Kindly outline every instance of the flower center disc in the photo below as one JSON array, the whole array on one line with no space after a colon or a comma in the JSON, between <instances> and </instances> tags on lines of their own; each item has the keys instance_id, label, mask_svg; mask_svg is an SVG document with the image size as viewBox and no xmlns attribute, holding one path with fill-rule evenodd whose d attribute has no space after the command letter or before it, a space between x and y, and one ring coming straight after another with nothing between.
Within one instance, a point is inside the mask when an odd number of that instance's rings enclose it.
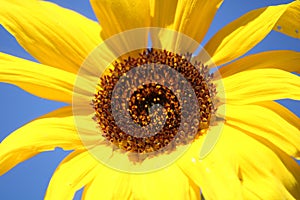
<instances>
[{"instance_id":1,"label":"flower center disc","mask_svg":"<svg viewBox=\"0 0 300 200\"><path fill-rule=\"evenodd\" d=\"M182 156L192 144L205 139L203 145L196 148L200 155L200 150L205 155L210 151L218 139L221 128L213 128L217 120L216 113L219 96L223 94L220 79L216 71L210 73L209 68L202 63L209 63L210 67L214 67L207 53L202 49L199 57L193 57L191 53L199 49L199 44L185 35L168 29L149 28L135 29L120 33L106 40L97 47L86 59L78 72L73 94L73 111L76 127L83 145L98 161L107 166L117 170L133 173L143 173L158 170L171 164ZM166 41L160 39L159 35L167 35L170 40ZM152 40L150 49L146 41L149 37L149 32Z\"/></svg>"},{"instance_id":2,"label":"flower center disc","mask_svg":"<svg viewBox=\"0 0 300 200\"><path fill-rule=\"evenodd\" d=\"M103 131L103 136L109 141L117 147L123 150L142 154L152 152L160 153L175 150L177 145L185 145L201 134L201 129L207 129L211 115L215 111L211 99L215 93L215 87L210 81L212 77L208 72L207 68L199 63L192 64L188 56L184 56L163 50L147 49L135 57L130 57L114 63L114 68L101 77L99 86L103 89L98 90L93 101L95 112L95 119ZM189 106L182 110L182 106L174 92L178 93L179 98L196 96L193 100L191 97L188 102ZM183 114L186 121L193 122L188 125L187 123L183 124L183 130L179 130L182 121L181 118ZM191 85L192 90L188 92L184 83L185 79ZM200 118L195 110L199 105ZM177 75L181 73L182 81ZM185 98L183 104L186 104L188 100ZM114 115L112 109L116 109L116 113ZM167 144L174 140L171 146ZM134 124L140 128L135 128ZM164 148L164 151L158 151ZM148 80L148 84L144 83Z\"/></svg>"}]
</instances>

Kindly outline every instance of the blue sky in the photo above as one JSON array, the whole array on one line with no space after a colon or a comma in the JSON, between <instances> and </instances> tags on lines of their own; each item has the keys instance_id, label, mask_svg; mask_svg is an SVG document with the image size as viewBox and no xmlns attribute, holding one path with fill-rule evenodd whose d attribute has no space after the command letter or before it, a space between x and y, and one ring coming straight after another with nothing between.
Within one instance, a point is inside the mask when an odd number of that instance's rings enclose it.
<instances>
[{"instance_id":1,"label":"blue sky","mask_svg":"<svg viewBox=\"0 0 300 200\"><path fill-rule=\"evenodd\" d=\"M35 157L17 166L6 174L0 177L0 199L10 200L25 199L37 200L42 199L46 190L47 186L52 174L59 163L68 153L58 148L55 151L42 153ZM15 86L3 83L0 83L0 94L1 100L0 107L0 117L1 121L0 132L0 141L2 141L8 134L30 121L40 116L64 105L58 102L50 101L36 97L22 90ZM223 5L217 14L215 19L204 41L207 41L216 31L229 22L250 10L264 6L292 2L285 0L254 0L250 1L242 0L227 0ZM263 51L278 49L286 49L300 51L300 40L291 38L276 32L272 32L264 41L248 53L255 53ZM31 56L20 47L12 36L7 33L1 26L0 29L0 51L24 58L34 60ZM89 4L88 1L76 0L55 0L54 2L83 14L90 18L95 20L95 17ZM300 117L300 103L289 100L284 100L280 102L295 112ZM79 199L80 193L78 193L74 199Z\"/></svg>"}]
</instances>

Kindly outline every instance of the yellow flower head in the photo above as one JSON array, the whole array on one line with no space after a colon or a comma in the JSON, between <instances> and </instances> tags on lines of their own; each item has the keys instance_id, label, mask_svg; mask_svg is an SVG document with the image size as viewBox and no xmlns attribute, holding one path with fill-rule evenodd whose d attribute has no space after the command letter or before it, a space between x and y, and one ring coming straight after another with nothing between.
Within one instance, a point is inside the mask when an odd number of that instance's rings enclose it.
<instances>
[{"instance_id":1,"label":"yellow flower head","mask_svg":"<svg viewBox=\"0 0 300 200\"><path fill-rule=\"evenodd\" d=\"M16 165L44 151L52 150L57 147L73 151L61 162L51 179L44 199L64 200L73 198L75 192L84 186L83 199L201 199L202 195L207 199L300 199L300 167L295 160L300 157L300 118L273 100L286 98L300 100L300 77L290 72L300 73L300 53L286 50L271 51L247 56L236 60L254 47L273 30L281 32L291 37L300 38L300 1L295 1L288 4L271 6L251 11L227 25L214 35L204 47L199 46L223 0L147 0L143 1L123 0L91 0L92 7L100 23L96 23L74 12L46 1L28 0L0 0L0 22L39 63L0 53L0 81L14 84L39 97L64 102L68 105L30 122L12 133L0 143L0 175L4 174Z\"/></svg>"}]
</instances>

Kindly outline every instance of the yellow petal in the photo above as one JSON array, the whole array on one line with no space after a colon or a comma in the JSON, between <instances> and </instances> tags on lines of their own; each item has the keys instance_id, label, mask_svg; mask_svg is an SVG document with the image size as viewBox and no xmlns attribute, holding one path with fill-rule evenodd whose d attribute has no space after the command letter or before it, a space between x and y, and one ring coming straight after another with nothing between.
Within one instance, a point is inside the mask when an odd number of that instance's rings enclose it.
<instances>
[{"instance_id":1,"label":"yellow petal","mask_svg":"<svg viewBox=\"0 0 300 200\"><path fill-rule=\"evenodd\" d=\"M143 199L147 200L156 199L160 200L171 199L177 200L188 199L193 199L193 197L198 197L199 200L200 192L198 187L194 185L194 184L182 171L177 165L171 165L171 166L153 173L150 173L141 175L137 175L134 180L133 185L138 186L133 188L133 193L136 194L137 199Z\"/></svg>"},{"instance_id":2,"label":"yellow petal","mask_svg":"<svg viewBox=\"0 0 300 200\"><path fill-rule=\"evenodd\" d=\"M299 1L295 1L294 4L289 7L284 14L280 18L273 29L277 31L285 34L292 37L296 38L300 38L300 3Z\"/></svg>"},{"instance_id":3,"label":"yellow petal","mask_svg":"<svg viewBox=\"0 0 300 200\"><path fill-rule=\"evenodd\" d=\"M113 0L115 1L107 0L90 0L91 4L96 15L103 29L101 33L101 36L106 39L112 36L112 35L120 33L124 31L136 28L140 28L149 27L150 23L150 6L148 0L142 1L137 1L131 0L127 1L121 0Z\"/></svg>"},{"instance_id":4,"label":"yellow petal","mask_svg":"<svg viewBox=\"0 0 300 200\"><path fill-rule=\"evenodd\" d=\"M0 175L5 173L16 165L32 157L41 152L45 151L49 151L55 149L55 147L60 147L66 150L74 149L82 147L81 142L77 134L76 130L74 126L74 118L72 115L72 111L71 107L65 107L46 115L27 124L12 133L3 140L0 144Z\"/></svg>"},{"instance_id":5,"label":"yellow petal","mask_svg":"<svg viewBox=\"0 0 300 200\"><path fill-rule=\"evenodd\" d=\"M275 68L280 69L291 72L295 72L300 73L300 52L291 51L287 50L280 50L276 51L269 51L251 55L242 58L227 65L226 65L219 70L223 78L227 77L239 72L247 70L267 68Z\"/></svg>"},{"instance_id":6,"label":"yellow petal","mask_svg":"<svg viewBox=\"0 0 300 200\"><path fill-rule=\"evenodd\" d=\"M225 126L221 138L212 152L207 157L202 160L197 160L196 165L201 173L199 173L201 184L201 188L206 199L258 199L299 199L300 195L300 167L291 157L279 150L274 146L266 146L237 128Z\"/></svg>"},{"instance_id":7,"label":"yellow petal","mask_svg":"<svg viewBox=\"0 0 300 200\"><path fill-rule=\"evenodd\" d=\"M189 36L195 40L200 44L204 37L218 9L222 5L223 0L213 0L209 1L195 0L179 0L177 6L175 18L174 23L174 29L185 34Z\"/></svg>"},{"instance_id":8,"label":"yellow petal","mask_svg":"<svg viewBox=\"0 0 300 200\"><path fill-rule=\"evenodd\" d=\"M58 6L50 2L30 0L29 1L17 0L13 1L5 0L1 0L0 19L0 24L4 26L10 33L14 35L18 42L22 46L33 56L39 61L44 64L76 73L85 58L101 41L99 34L101 29L97 23L82 16L75 12Z\"/></svg>"},{"instance_id":9,"label":"yellow petal","mask_svg":"<svg viewBox=\"0 0 300 200\"><path fill-rule=\"evenodd\" d=\"M285 16L286 11L288 8L296 6L297 2L292 2L292 3L283 5L271 6L251 11L234 21L230 23L223 28L212 37L209 42L205 45L204 49L211 55L213 62L217 65L221 65L225 63L233 60L241 56L247 52L267 36L274 27L280 18ZM286 26L290 26L287 23Z\"/></svg>"},{"instance_id":10,"label":"yellow petal","mask_svg":"<svg viewBox=\"0 0 300 200\"><path fill-rule=\"evenodd\" d=\"M129 200L133 199L131 196L131 177L129 174L121 173L112 169L106 167L102 165L99 165L99 170L97 171L97 175L91 183L90 183L84 188L83 197L84 200L107 199L107 200L114 199L124 199Z\"/></svg>"},{"instance_id":11,"label":"yellow petal","mask_svg":"<svg viewBox=\"0 0 300 200\"><path fill-rule=\"evenodd\" d=\"M300 99L300 77L285 71L277 69L256 69L254 70L244 71L225 78L223 80L224 85L226 93L226 100L228 104L249 104L255 102L265 101L288 98L298 100Z\"/></svg>"},{"instance_id":12,"label":"yellow petal","mask_svg":"<svg viewBox=\"0 0 300 200\"><path fill-rule=\"evenodd\" d=\"M208 158L204 158L205 162L199 161L201 148L203 144L204 136L194 141L190 148L182 157L178 162L178 164L183 171L197 186L201 188L202 192L204 192L205 199L210 199L214 200L223 199L241 199L242 194L241 191L241 185L237 175L234 170L227 170L232 168L232 161L234 161L227 157L225 157L227 154L226 150L222 156L218 157L214 163L210 164L210 158L215 155L215 147L211 152L213 155L208 154ZM219 147L218 141L216 148L220 148ZM212 165L208 167L205 165Z\"/></svg>"},{"instance_id":13,"label":"yellow petal","mask_svg":"<svg viewBox=\"0 0 300 200\"><path fill-rule=\"evenodd\" d=\"M118 56L123 55L124 59L130 56L135 56L139 54L142 49L137 47L145 48L148 44L148 28L150 25L150 5L149 0L142 1L128 0L127 1L121 0L90 0L92 7L101 26L103 28L101 32L101 37L105 39L109 38L112 40L107 40L106 44L108 48ZM113 38L112 36L117 34L121 34Z\"/></svg>"},{"instance_id":14,"label":"yellow petal","mask_svg":"<svg viewBox=\"0 0 300 200\"><path fill-rule=\"evenodd\" d=\"M151 26L156 27L168 28L179 32L185 34L193 39L199 43L202 41L213 19L216 12L221 5L223 0L204 1L200 0L168 0L170 1L153 0L151 6L151 12L153 16L151 22ZM157 33L152 35L152 41L161 43L163 48L171 39L170 35L165 33Z\"/></svg>"},{"instance_id":15,"label":"yellow petal","mask_svg":"<svg viewBox=\"0 0 300 200\"><path fill-rule=\"evenodd\" d=\"M67 200L72 200L76 191L80 189L84 186L91 182L98 172L97 168L99 164L97 160L86 151L74 151L66 157L58 167L54 173L49 184L45 198L47 200L56 200L60 199Z\"/></svg>"},{"instance_id":16,"label":"yellow petal","mask_svg":"<svg viewBox=\"0 0 300 200\"><path fill-rule=\"evenodd\" d=\"M256 105L244 105L240 106L226 105L226 122L229 124L234 125L245 131L248 131L267 140L272 143L291 156L298 157L300 156L300 119L298 118L298 122L297 127L287 121L286 121L284 116L281 116L272 110L267 107L270 102L264 102Z\"/></svg>"},{"instance_id":17,"label":"yellow petal","mask_svg":"<svg viewBox=\"0 0 300 200\"><path fill-rule=\"evenodd\" d=\"M239 127L233 127L227 130L234 134L228 137L229 141L231 141L233 151L238 153L239 176L243 186L243 194L246 199L250 199L247 195L251 193L254 194L262 199L283 199L300 199L300 167L295 160L272 144L262 138L255 136L253 133L241 131Z\"/></svg>"},{"instance_id":18,"label":"yellow petal","mask_svg":"<svg viewBox=\"0 0 300 200\"><path fill-rule=\"evenodd\" d=\"M300 129L300 120L298 116L297 116L292 112L285 107L276 102L272 102L268 101L270 102L262 102L259 104L271 110L283 118L289 123L293 126L298 127L296 128Z\"/></svg>"},{"instance_id":19,"label":"yellow petal","mask_svg":"<svg viewBox=\"0 0 300 200\"><path fill-rule=\"evenodd\" d=\"M179 0L166 0L162 1L158 0L150 0L151 21L151 26L153 27L157 27L166 28L173 27L175 17L178 1Z\"/></svg>"},{"instance_id":20,"label":"yellow petal","mask_svg":"<svg viewBox=\"0 0 300 200\"><path fill-rule=\"evenodd\" d=\"M52 100L67 102L71 103L72 101L73 85L76 78L75 74L68 72L52 67L40 64L34 62L19 58L11 56L6 54L0 53L0 82L4 82L14 84L31 93L40 97Z\"/></svg>"},{"instance_id":21,"label":"yellow petal","mask_svg":"<svg viewBox=\"0 0 300 200\"><path fill-rule=\"evenodd\" d=\"M200 191L182 172L179 168L174 165L173 166L166 168L156 172L151 173L139 174L130 174L118 172L107 168L103 168L93 182L85 189L84 194L84 199L87 200L98 198L105 199L137 199L150 200L155 199L159 200L172 199L176 199L180 200L185 199L199 199L200 195Z\"/></svg>"}]
</instances>

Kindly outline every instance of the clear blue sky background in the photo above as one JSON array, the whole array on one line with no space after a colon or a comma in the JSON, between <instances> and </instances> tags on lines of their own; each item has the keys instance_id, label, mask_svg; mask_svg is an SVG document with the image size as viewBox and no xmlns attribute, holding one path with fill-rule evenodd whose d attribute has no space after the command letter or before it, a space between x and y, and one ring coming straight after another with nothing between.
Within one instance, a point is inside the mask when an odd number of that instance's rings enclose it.
<instances>
[{"instance_id":1,"label":"clear blue sky background","mask_svg":"<svg viewBox=\"0 0 300 200\"><path fill-rule=\"evenodd\" d=\"M0 177L0 199L7 200L16 200L23 199L38 200L43 199L48 183L56 167L63 158L69 153L58 148L55 151L42 153L35 157L17 166L6 174ZM40 116L64 105L64 104L57 102L45 100L34 96L22 90L15 86L3 83L0 83L0 118L1 122L0 129L0 142L13 131L28 122ZM229 22L247 12L253 9L265 6L291 2L288 0L225 0L225 1L215 18L205 40L206 41L219 29ZM248 53L255 53L268 50L285 49L300 51L300 40L288 37L276 32L272 32L264 41ZM17 44L16 40L0 26L0 51L24 58L35 60ZM70 8L94 20L96 19L87 0L52 0L56 3L64 7ZM284 100L280 102L295 112L300 117L300 103L289 100ZM80 199L80 192L78 192L74 199Z\"/></svg>"}]
</instances>

